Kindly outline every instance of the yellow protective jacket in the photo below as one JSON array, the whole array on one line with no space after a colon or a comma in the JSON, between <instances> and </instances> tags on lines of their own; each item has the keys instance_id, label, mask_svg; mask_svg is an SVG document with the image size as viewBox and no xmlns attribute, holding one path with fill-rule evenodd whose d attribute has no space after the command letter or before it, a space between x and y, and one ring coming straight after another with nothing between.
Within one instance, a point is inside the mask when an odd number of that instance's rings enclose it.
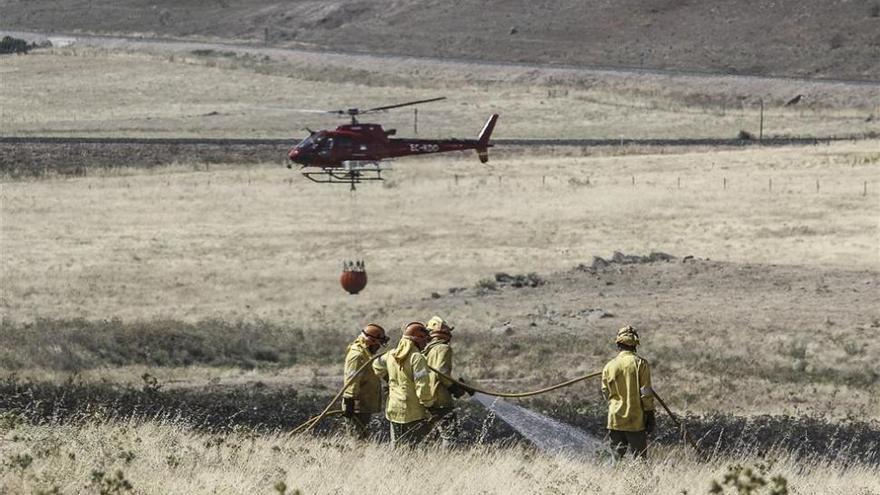
<instances>
[{"instance_id":1,"label":"yellow protective jacket","mask_svg":"<svg viewBox=\"0 0 880 495\"><path fill-rule=\"evenodd\" d=\"M607 363L602 372L602 392L609 404L607 428L613 430L636 432L645 430L644 411L653 411L654 405L650 371L648 362L633 352L629 351L621 351L616 357Z\"/></svg>"},{"instance_id":2,"label":"yellow protective jacket","mask_svg":"<svg viewBox=\"0 0 880 495\"><path fill-rule=\"evenodd\" d=\"M378 358L372 362L373 372L377 377L383 379L387 382L388 378L388 374L386 360L390 354L388 353L382 355Z\"/></svg>"},{"instance_id":3,"label":"yellow protective jacket","mask_svg":"<svg viewBox=\"0 0 880 495\"><path fill-rule=\"evenodd\" d=\"M430 392L430 385L425 357L419 352L417 347L412 341L402 338L396 349L386 354L384 365L387 371L389 389L386 410L386 418L390 421L401 424L424 419L428 417L426 408L433 406L433 399Z\"/></svg>"},{"instance_id":4,"label":"yellow protective jacket","mask_svg":"<svg viewBox=\"0 0 880 495\"><path fill-rule=\"evenodd\" d=\"M343 392L343 398L355 398L355 411L362 413L376 413L381 412L382 402L382 392L380 379L370 367L366 367L357 377ZM344 371L344 379L348 380L366 363L373 357L362 337L358 336L347 348Z\"/></svg>"},{"instance_id":5,"label":"yellow protective jacket","mask_svg":"<svg viewBox=\"0 0 880 495\"><path fill-rule=\"evenodd\" d=\"M437 370L447 375L451 375L452 371L453 351L449 344L443 340L435 339L427 345L424 352L428 365ZM430 390L434 403L433 407L448 408L452 408L454 404L453 398L447 388L452 385L451 381L433 372L429 372L429 376Z\"/></svg>"}]
</instances>

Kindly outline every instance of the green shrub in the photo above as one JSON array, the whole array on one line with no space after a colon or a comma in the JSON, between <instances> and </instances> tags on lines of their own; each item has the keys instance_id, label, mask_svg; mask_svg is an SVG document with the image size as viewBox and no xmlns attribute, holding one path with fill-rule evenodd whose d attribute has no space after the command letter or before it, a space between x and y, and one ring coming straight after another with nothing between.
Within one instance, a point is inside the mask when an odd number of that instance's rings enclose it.
<instances>
[{"instance_id":1,"label":"green shrub","mask_svg":"<svg viewBox=\"0 0 880 495\"><path fill-rule=\"evenodd\" d=\"M7 460L6 465L13 469L24 470L28 468L33 462L33 458L30 454L24 453L26 454L17 454L13 455Z\"/></svg>"},{"instance_id":2,"label":"green shrub","mask_svg":"<svg viewBox=\"0 0 880 495\"><path fill-rule=\"evenodd\" d=\"M771 478L772 460L765 463L758 463L752 466L745 466L738 464L729 466L728 471L723 477L721 482L713 480L710 486L709 493L714 494L734 493L742 495L760 494L775 495L788 495L787 479L780 475Z\"/></svg>"},{"instance_id":3,"label":"green shrub","mask_svg":"<svg viewBox=\"0 0 880 495\"><path fill-rule=\"evenodd\" d=\"M116 495L133 491L133 486L125 477L123 471L118 470L112 475L106 475L104 471L93 470L91 474L91 484L97 491L100 495Z\"/></svg>"},{"instance_id":4,"label":"green shrub","mask_svg":"<svg viewBox=\"0 0 880 495\"><path fill-rule=\"evenodd\" d=\"M36 46L32 44L28 44L25 40L11 37L12 36L4 36L0 42L0 54L26 53Z\"/></svg>"},{"instance_id":5,"label":"green shrub","mask_svg":"<svg viewBox=\"0 0 880 495\"><path fill-rule=\"evenodd\" d=\"M105 366L119 366L137 364L156 366L187 366L197 364L216 366L234 366L249 369L262 366L289 366L297 362L304 338L303 330L285 325L256 321L203 320L193 323L174 320L135 321L127 322L117 319L95 321L80 319L42 319L32 323L0 322L0 367L12 370L37 367L67 371L75 371ZM337 333L332 333L334 348L344 347L344 337ZM315 341L326 342L326 335L316 332ZM319 350L305 346L315 352Z\"/></svg>"}]
</instances>

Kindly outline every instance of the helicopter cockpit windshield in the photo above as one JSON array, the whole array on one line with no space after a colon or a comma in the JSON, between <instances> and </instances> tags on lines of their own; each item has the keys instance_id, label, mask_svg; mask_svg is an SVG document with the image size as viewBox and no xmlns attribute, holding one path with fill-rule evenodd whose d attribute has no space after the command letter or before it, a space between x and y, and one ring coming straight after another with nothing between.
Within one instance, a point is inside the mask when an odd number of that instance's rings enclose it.
<instances>
[{"instance_id":1,"label":"helicopter cockpit windshield","mask_svg":"<svg viewBox=\"0 0 880 495\"><path fill-rule=\"evenodd\" d=\"M313 134L306 138L301 141L295 148L302 150L313 150L321 147L321 143L322 145L326 139L326 135L322 132L318 132Z\"/></svg>"}]
</instances>

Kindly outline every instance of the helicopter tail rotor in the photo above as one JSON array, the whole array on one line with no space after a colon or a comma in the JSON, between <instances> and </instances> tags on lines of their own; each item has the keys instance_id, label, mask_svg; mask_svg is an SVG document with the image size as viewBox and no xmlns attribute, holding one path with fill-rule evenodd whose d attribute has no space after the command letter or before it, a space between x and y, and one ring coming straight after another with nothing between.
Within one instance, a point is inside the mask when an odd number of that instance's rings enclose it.
<instances>
[{"instance_id":1,"label":"helicopter tail rotor","mask_svg":"<svg viewBox=\"0 0 880 495\"><path fill-rule=\"evenodd\" d=\"M498 114L493 114L485 124L479 135L476 148L477 153L481 163L488 163L488 148L492 146L489 141L499 116Z\"/></svg>"}]
</instances>

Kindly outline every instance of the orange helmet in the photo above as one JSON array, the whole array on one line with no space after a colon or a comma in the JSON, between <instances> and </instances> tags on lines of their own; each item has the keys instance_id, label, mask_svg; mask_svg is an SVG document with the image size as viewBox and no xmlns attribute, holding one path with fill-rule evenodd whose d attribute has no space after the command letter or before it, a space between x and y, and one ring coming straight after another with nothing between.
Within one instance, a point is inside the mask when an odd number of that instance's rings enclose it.
<instances>
[{"instance_id":1,"label":"orange helmet","mask_svg":"<svg viewBox=\"0 0 880 495\"><path fill-rule=\"evenodd\" d=\"M404 327L403 338L411 340L421 347L423 348L429 338L429 332L423 323L419 322L410 322Z\"/></svg>"},{"instance_id":2,"label":"orange helmet","mask_svg":"<svg viewBox=\"0 0 880 495\"><path fill-rule=\"evenodd\" d=\"M363 328L362 334L370 344L378 344L385 345L389 340L383 327L377 324L370 323Z\"/></svg>"}]
</instances>

